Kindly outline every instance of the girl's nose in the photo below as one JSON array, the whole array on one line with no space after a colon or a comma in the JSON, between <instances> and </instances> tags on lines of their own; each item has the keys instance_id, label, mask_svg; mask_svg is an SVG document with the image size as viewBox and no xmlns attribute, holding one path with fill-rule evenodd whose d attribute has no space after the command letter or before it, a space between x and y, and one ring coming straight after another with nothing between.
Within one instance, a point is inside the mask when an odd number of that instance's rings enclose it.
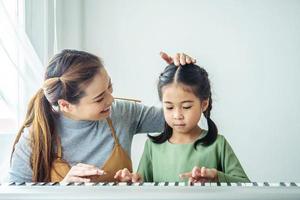
<instances>
[{"instance_id":1,"label":"girl's nose","mask_svg":"<svg viewBox=\"0 0 300 200\"><path fill-rule=\"evenodd\" d=\"M183 119L183 115L181 111L179 110L175 111L174 110L173 117L175 119Z\"/></svg>"}]
</instances>

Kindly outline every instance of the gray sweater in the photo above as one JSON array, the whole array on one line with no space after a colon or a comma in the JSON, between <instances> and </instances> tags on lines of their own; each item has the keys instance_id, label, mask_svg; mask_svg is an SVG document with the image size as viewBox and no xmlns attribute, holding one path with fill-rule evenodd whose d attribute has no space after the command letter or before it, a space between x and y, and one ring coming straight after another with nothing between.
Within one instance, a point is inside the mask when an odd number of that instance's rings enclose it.
<instances>
[{"instance_id":1,"label":"gray sweater","mask_svg":"<svg viewBox=\"0 0 300 200\"><path fill-rule=\"evenodd\" d=\"M92 164L101 167L108 158L113 148L114 142L111 132L106 120L94 121L75 121L60 115L56 120L57 129L61 139L63 154L63 159L67 161L70 165L74 165L79 162L83 163ZM119 141L122 146L127 152L129 156L131 152L131 145L134 134L139 133L143 133L162 132L164 124L162 109L154 107L148 107L138 103L127 101L116 100L112 105L111 118ZM30 182L32 179L32 170L30 166L30 161L31 149L29 143L29 132L26 128L19 141L16 145L15 150L12 157L12 161L8 176L8 181L21 182Z\"/></svg>"}]
</instances>

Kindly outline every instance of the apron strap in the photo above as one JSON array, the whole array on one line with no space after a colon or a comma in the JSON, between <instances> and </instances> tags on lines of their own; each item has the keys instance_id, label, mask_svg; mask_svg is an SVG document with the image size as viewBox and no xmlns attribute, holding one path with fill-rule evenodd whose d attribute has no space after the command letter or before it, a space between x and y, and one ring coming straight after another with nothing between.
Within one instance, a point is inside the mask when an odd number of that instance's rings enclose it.
<instances>
[{"instance_id":1,"label":"apron strap","mask_svg":"<svg viewBox=\"0 0 300 200\"><path fill-rule=\"evenodd\" d=\"M111 130L112 135L114 139L116 145L119 145L119 142L116 135L112 122L111 118L107 117L109 118L106 118L108 124Z\"/></svg>"}]
</instances>

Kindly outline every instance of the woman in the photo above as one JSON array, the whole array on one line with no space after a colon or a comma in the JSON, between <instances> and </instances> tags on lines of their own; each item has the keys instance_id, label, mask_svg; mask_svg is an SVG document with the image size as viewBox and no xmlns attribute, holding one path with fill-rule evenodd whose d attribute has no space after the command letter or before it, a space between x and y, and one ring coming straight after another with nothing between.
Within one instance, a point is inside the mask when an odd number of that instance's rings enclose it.
<instances>
[{"instance_id":1,"label":"woman","mask_svg":"<svg viewBox=\"0 0 300 200\"><path fill-rule=\"evenodd\" d=\"M134 102L113 100L112 91L112 85L111 80L99 58L87 52L72 50L64 50L52 58L46 70L43 86L30 101L25 121L18 134L14 143L9 174L9 181L20 182L55 182L59 181L72 182L113 181L115 173L120 169L127 168L132 171L132 166L130 158L130 152L133 135L137 133L158 132L162 131L164 122L161 108L149 107ZM183 54L177 54L174 59L174 64L183 64L196 61ZM168 63L173 61L168 55L161 54Z\"/></svg>"}]
</instances>

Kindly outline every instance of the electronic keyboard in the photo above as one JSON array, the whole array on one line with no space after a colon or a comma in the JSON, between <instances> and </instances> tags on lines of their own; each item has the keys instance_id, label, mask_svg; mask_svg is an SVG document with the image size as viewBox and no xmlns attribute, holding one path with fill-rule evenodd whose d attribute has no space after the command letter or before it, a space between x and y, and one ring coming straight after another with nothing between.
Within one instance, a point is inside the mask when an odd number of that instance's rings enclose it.
<instances>
[{"instance_id":1,"label":"electronic keyboard","mask_svg":"<svg viewBox=\"0 0 300 200\"><path fill-rule=\"evenodd\" d=\"M266 182L260 183L256 182L246 183L218 183L213 182L209 183L197 183L190 185L184 182L161 182L127 183L118 183L114 182L98 183L46 183L42 182L36 183L13 183L1 183L0 188L0 199L8 200L9 199L24 199L29 200L36 199L43 200L58 199L65 200L69 199L80 200L105 200L117 200L115 199L123 200L127 199L136 200L158 200L169 199L176 200L180 199L189 200L196 199L200 200L209 199L211 200L216 199L220 200L227 199L241 199L246 200L250 199L273 200L279 199L286 200L300 200L300 183L288 182L270 183Z\"/></svg>"}]
</instances>

